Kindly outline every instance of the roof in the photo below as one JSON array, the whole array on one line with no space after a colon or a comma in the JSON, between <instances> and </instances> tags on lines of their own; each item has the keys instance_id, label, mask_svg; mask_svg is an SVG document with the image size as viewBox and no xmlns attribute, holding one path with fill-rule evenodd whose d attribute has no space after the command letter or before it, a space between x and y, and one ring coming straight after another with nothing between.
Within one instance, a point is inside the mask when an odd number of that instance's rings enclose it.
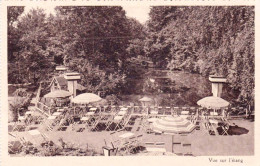
<instances>
[{"instance_id":1,"label":"roof","mask_svg":"<svg viewBox=\"0 0 260 166\"><path fill-rule=\"evenodd\" d=\"M60 86L66 86L67 84L67 80L63 77L65 76L56 76L58 77L54 77L57 81Z\"/></svg>"},{"instance_id":2,"label":"roof","mask_svg":"<svg viewBox=\"0 0 260 166\"><path fill-rule=\"evenodd\" d=\"M55 76L53 80L50 85L52 84L55 79L61 88L63 87L66 87L67 85L67 80L63 77L65 76ZM81 91L86 90L86 87L85 87L78 83L77 86L77 90Z\"/></svg>"},{"instance_id":3,"label":"roof","mask_svg":"<svg viewBox=\"0 0 260 166\"><path fill-rule=\"evenodd\" d=\"M77 90L81 91L86 90L86 87L85 87L78 83L77 86Z\"/></svg>"}]
</instances>

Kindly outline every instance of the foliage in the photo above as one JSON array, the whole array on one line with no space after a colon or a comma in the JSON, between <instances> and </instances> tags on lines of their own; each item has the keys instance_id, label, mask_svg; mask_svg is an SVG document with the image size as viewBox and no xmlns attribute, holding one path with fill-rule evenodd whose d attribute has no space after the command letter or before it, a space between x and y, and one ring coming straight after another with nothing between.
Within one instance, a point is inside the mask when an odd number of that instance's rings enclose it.
<instances>
[{"instance_id":1,"label":"foliage","mask_svg":"<svg viewBox=\"0 0 260 166\"><path fill-rule=\"evenodd\" d=\"M205 76L211 74L222 75L228 77L229 86L240 92L238 100L244 102L245 98L253 100L254 82L254 7L246 6L219 7L216 6L212 7L152 7L150 14L150 19L148 23L148 33L145 45L145 51L148 56L151 57L158 66L172 70L176 69L199 73Z\"/></svg>"},{"instance_id":2,"label":"foliage","mask_svg":"<svg viewBox=\"0 0 260 166\"><path fill-rule=\"evenodd\" d=\"M9 103L9 108L8 115L9 113L8 121L12 122L16 122L18 119L18 114L23 110L27 110L29 105L32 98L32 94L27 93L27 91L23 88L18 88L14 93L14 97L11 97Z\"/></svg>"},{"instance_id":3,"label":"foliage","mask_svg":"<svg viewBox=\"0 0 260 166\"><path fill-rule=\"evenodd\" d=\"M125 78L130 74L128 58L137 54L143 54L141 46L137 49L132 46L141 42L137 41L136 36L144 38L143 26L135 20L129 19L125 16L125 11L120 7L108 7L103 6L97 7L62 7L60 6L56 8L56 15L50 15L48 18L42 9L33 9L19 19L17 25L16 30L19 35L18 42L16 45L19 49L9 65L8 76L10 83L26 83L31 82L38 84L43 81L47 81L53 73L55 65L65 65L72 71L80 72L82 75L82 84L87 87L87 91L94 92L103 91L107 94L116 93L120 93L121 89L125 82ZM9 22L12 22L11 15Z\"/></svg>"}]
</instances>

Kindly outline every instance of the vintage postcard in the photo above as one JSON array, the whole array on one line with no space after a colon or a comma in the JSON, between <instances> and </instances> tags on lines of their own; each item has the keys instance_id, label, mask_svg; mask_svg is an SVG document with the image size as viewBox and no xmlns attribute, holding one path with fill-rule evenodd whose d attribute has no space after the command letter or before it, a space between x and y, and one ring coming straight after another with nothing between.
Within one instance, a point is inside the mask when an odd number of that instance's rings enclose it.
<instances>
[{"instance_id":1,"label":"vintage postcard","mask_svg":"<svg viewBox=\"0 0 260 166\"><path fill-rule=\"evenodd\" d=\"M98 0L47 0L43 1L25 0L3 0L1 6L1 88L1 157L0 161L2 166L27 165L160 165L180 164L209 165L257 165L259 153L259 124L256 111L259 106L257 98L259 91L257 85L259 78L259 47L259 2L252 0L163 0L112 1Z\"/></svg>"}]
</instances>

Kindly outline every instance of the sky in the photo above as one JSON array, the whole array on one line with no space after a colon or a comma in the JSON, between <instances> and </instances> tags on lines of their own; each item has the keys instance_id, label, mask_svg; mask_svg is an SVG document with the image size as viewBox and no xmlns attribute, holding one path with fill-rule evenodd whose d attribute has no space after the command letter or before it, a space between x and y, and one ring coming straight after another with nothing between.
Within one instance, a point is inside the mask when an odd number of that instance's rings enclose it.
<instances>
[{"instance_id":1,"label":"sky","mask_svg":"<svg viewBox=\"0 0 260 166\"><path fill-rule=\"evenodd\" d=\"M144 24L149 18L150 7L148 6L131 6L127 5L129 6L122 6L123 8L126 12L126 16L131 17L137 19L140 23ZM54 11L55 6L26 6L25 9L25 13L29 12L31 10L29 9L40 7L38 8L42 8L47 12L45 13L50 13L55 14L55 9Z\"/></svg>"}]
</instances>

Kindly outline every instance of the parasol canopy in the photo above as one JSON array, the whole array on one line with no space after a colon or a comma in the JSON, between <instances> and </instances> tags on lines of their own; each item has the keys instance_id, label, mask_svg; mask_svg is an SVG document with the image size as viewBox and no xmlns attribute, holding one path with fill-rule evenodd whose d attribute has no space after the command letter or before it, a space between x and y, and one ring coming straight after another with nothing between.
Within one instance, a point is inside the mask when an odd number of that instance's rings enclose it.
<instances>
[{"instance_id":1,"label":"parasol canopy","mask_svg":"<svg viewBox=\"0 0 260 166\"><path fill-rule=\"evenodd\" d=\"M55 90L57 91L53 91L49 93L44 96L46 98L62 98L67 97L72 95L72 93L68 91L62 90Z\"/></svg>"},{"instance_id":2,"label":"parasol canopy","mask_svg":"<svg viewBox=\"0 0 260 166\"><path fill-rule=\"evenodd\" d=\"M150 98L145 96L146 97L144 97L140 99L138 100L142 102L147 102L154 101Z\"/></svg>"},{"instance_id":3,"label":"parasol canopy","mask_svg":"<svg viewBox=\"0 0 260 166\"><path fill-rule=\"evenodd\" d=\"M91 93L85 93L81 94L72 99L73 104L74 103L81 104L86 104L94 102L98 102L98 101L102 100L102 98L95 94Z\"/></svg>"},{"instance_id":4,"label":"parasol canopy","mask_svg":"<svg viewBox=\"0 0 260 166\"><path fill-rule=\"evenodd\" d=\"M230 103L227 101L219 97L209 96L210 97L206 97L198 101L197 104L203 107L214 109L219 109L223 108L228 107Z\"/></svg>"},{"instance_id":5,"label":"parasol canopy","mask_svg":"<svg viewBox=\"0 0 260 166\"><path fill-rule=\"evenodd\" d=\"M186 119L185 119L181 117L176 117L168 116L170 117L165 117L161 119L156 120L158 121L153 122L152 127L153 130L157 130L170 134L176 134L185 133L189 133L195 129L195 125Z\"/></svg>"}]
</instances>

